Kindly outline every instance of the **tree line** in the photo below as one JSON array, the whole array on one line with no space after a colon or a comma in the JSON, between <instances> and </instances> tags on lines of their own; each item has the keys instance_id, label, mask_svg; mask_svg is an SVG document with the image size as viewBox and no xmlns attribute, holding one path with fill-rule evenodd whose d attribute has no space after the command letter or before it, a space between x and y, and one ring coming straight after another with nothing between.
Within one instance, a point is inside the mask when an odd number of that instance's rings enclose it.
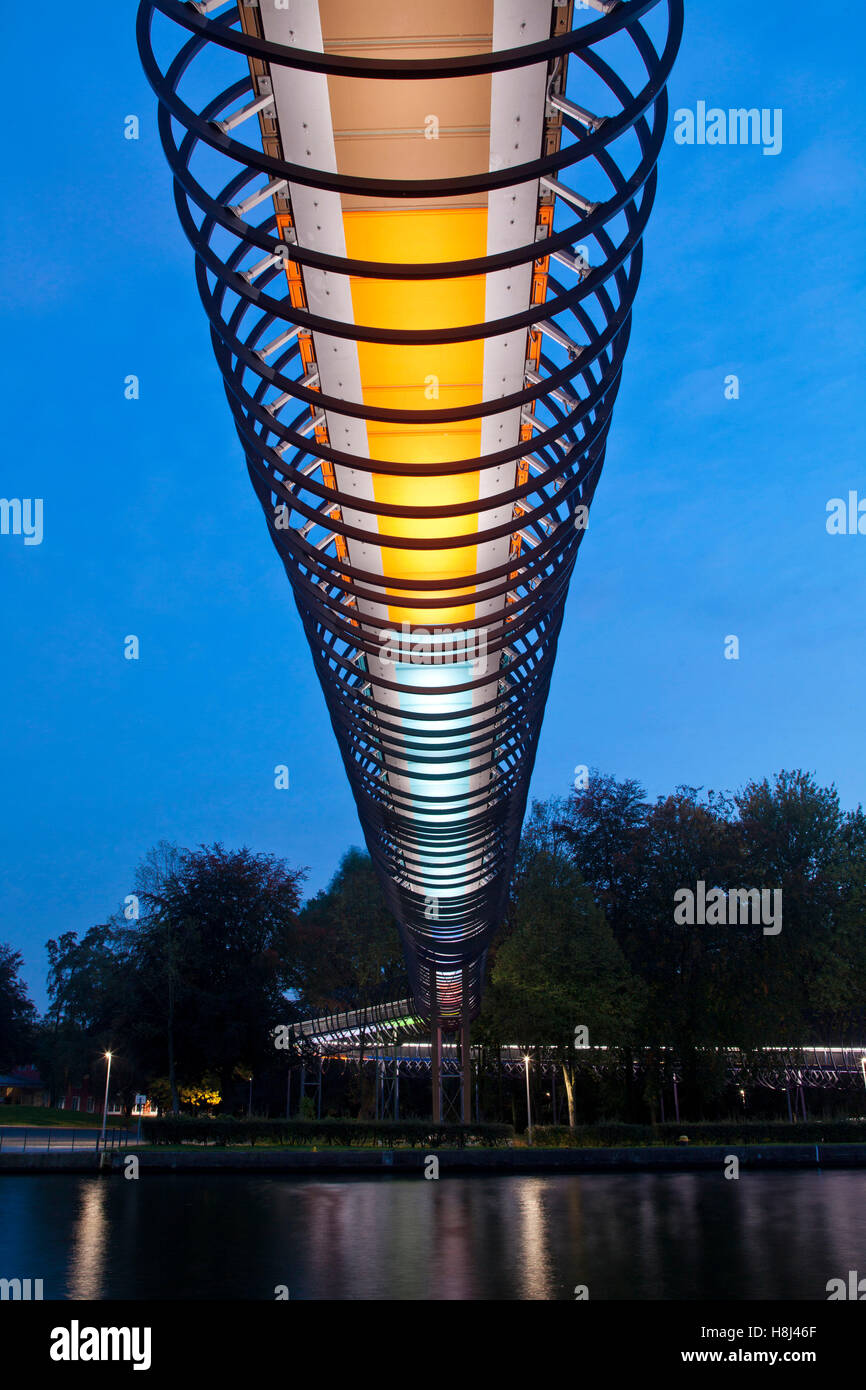
<instances>
[{"instance_id":1,"label":"tree line","mask_svg":"<svg viewBox=\"0 0 866 1390\"><path fill-rule=\"evenodd\" d=\"M612 1049L622 1064L615 1109L633 1118L654 1105L676 1067L684 1108L694 1114L702 1101L725 1090L725 1048L737 1048L756 1065L762 1047L808 1045L859 1045L866 1040L866 817L861 809L843 811L835 786L823 787L807 772L798 770L755 781L733 795L684 786L651 802L638 782L595 773L569 797L534 803L524 827L508 918L492 952L490 980L478 1033L495 1044L506 1039L546 1050L562 1068L572 1122L573 1085L585 1053L582 1042ZM683 890L700 886L724 905L736 890L780 890L780 931L765 932L762 925L724 911L706 914L706 922L690 923L675 908ZM650 1066L634 1066L637 1058L650 1059Z\"/></svg>"},{"instance_id":2,"label":"tree line","mask_svg":"<svg viewBox=\"0 0 866 1390\"><path fill-rule=\"evenodd\" d=\"M279 1025L315 1014L371 1005L409 992L397 930L368 856L355 848L346 853L328 888L301 903L306 871L274 856L215 845L186 850L163 841L149 851L135 873L134 889L121 908L80 936L71 930L48 942L47 1009L39 1018L20 979L21 957L9 947L0 948L0 1057L8 1067L34 1059L54 1101L70 1086L91 1079L105 1051L112 1050L112 1086L128 1106L138 1091L154 1096L170 1111L238 1097L250 1075L264 1078L277 1067L272 1031Z\"/></svg>"},{"instance_id":3,"label":"tree line","mask_svg":"<svg viewBox=\"0 0 866 1390\"><path fill-rule=\"evenodd\" d=\"M594 772L570 795L534 803L526 820L503 922L489 956L483 1009L472 1034L488 1055L513 1042L560 1069L571 1122L588 1111L587 1061L602 1046L617 1083L595 1106L633 1118L651 1113L675 1066L686 1110L724 1089L724 1046L750 1054L775 1044L862 1044L866 1038L866 817L861 809L844 811L835 788L821 786L807 772L793 771L751 783L733 795L684 786L651 802L638 782ZM306 871L274 856L211 845L188 851L163 841L145 855L124 906L80 936L69 930L48 942L47 1010L39 1017L20 978L21 958L10 946L0 946L0 1070L35 1060L53 1098L92 1075L104 1050L113 1050L113 1079L127 1104L139 1090L157 1097L166 1110L238 1104L246 1079L279 1074L272 1030L280 1023L405 998L410 990L398 934L368 854L351 849L326 888L303 901ZM779 889L783 909L778 933L718 911L697 924L676 918L677 895L700 884L724 903L735 890ZM370 1101L358 1084L357 1104L364 1114Z\"/></svg>"}]
</instances>

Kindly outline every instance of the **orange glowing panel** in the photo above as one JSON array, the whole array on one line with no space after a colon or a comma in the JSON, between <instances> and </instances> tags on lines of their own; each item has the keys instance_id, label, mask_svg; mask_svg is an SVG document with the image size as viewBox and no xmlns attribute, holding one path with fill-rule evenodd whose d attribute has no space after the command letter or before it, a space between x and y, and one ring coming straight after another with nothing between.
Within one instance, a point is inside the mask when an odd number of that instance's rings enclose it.
<instances>
[{"instance_id":1,"label":"orange glowing panel","mask_svg":"<svg viewBox=\"0 0 866 1390\"><path fill-rule=\"evenodd\" d=\"M358 350L364 404L403 410L438 410L470 405L482 398L483 340L468 343L412 346L359 343ZM343 211L347 256L361 260L425 262L471 259L486 255L487 210L475 208ZM485 321L485 277L477 276L460 279L398 281L351 278L355 322L359 325L409 330L435 330ZM367 426L370 457L406 463L433 463L479 456L481 443L481 420L475 419L448 424L389 424L371 420ZM479 499L478 472L433 478L373 475L376 502L412 507L469 504ZM477 570L477 547L411 550L382 546L384 572L397 578L434 578L442 580L441 596L456 597L473 591L449 586L449 582ZM435 538L477 533L477 512L441 519L379 517L380 534ZM398 623L454 625L474 617L474 604L412 610L392 603L388 620Z\"/></svg>"}]
</instances>

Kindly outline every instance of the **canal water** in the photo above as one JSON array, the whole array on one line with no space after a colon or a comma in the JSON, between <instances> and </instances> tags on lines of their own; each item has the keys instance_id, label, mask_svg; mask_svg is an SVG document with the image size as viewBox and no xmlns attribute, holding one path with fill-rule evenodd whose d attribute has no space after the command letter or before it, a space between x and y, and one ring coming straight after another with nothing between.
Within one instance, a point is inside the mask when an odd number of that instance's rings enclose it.
<instances>
[{"instance_id":1,"label":"canal water","mask_svg":"<svg viewBox=\"0 0 866 1390\"><path fill-rule=\"evenodd\" d=\"M591 1300L792 1299L827 1300L826 1281L866 1271L866 1173L856 1171L742 1174L738 1181L704 1173L598 1175L391 1177L329 1180L224 1174L151 1175L137 1181L72 1175L5 1175L0 1178L0 1278L42 1278L45 1299L274 1299L278 1289L291 1299L496 1300L572 1300L583 1286Z\"/></svg>"}]
</instances>

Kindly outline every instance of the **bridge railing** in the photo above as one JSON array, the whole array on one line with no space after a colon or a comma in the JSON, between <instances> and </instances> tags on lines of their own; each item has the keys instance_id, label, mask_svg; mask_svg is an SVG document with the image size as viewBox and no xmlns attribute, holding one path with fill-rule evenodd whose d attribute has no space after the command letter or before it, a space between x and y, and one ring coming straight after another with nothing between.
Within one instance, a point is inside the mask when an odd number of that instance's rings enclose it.
<instances>
[{"instance_id":1,"label":"bridge railing","mask_svg":"<svg viewBox=\"0 0 866 1390\"><path fill-rule=\"evenodd\" d=\"M114 1127L106 1130L104 1141L100 1130L67 1128L56 1129L24 1126L12 1132L0 1130L0 1152L87 1152L111 1151L127 1147L130 1141L130 1130Z\"/></svg>"}]
</instances>

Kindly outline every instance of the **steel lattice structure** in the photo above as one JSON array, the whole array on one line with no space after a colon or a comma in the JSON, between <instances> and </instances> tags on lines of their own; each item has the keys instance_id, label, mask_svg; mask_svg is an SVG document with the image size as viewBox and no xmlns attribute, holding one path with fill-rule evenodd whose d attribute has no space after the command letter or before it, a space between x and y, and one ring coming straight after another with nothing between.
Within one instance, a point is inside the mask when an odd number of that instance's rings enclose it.
<instances>
[{"instance_id":1,"label":"steel lattice structure","mask_svg":"<svg viewBox=\"0 0 866 1390\"><path fill-rule=\"evenodd\" d=\"M440 0L436 7L388 0L205 0L141 0L137 36L146 73L159 98L159 124L182 226L194 249L198 286L249 473L292 586L370 850L403 935L417 1009L435 1022L465 1021L478 1010L485 952L503 910L570 580L602 465L626 348L667 114L666 84L682 33L682 0L588 0L589 8L538 0Z\"/></svg>"}]
</instances>

